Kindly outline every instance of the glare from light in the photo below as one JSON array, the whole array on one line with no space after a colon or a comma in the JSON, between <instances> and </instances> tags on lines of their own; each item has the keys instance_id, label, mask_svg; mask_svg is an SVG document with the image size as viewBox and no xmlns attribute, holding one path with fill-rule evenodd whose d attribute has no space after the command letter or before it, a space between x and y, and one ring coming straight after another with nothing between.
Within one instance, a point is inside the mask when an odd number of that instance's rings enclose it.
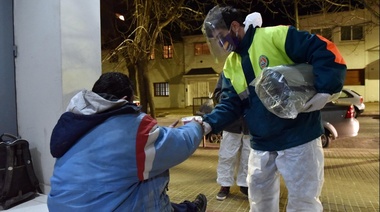
<instances>
[{"instance_id":1,"label":"glare from light","mask_svg":"<svg viewBox=\"0 0 380 212\"><path fill-rule=\"evenodd\" d=\"M125 19L123 15L116 13L115 16L120 20L125 21Z\"/></svg>"}]
</instances>

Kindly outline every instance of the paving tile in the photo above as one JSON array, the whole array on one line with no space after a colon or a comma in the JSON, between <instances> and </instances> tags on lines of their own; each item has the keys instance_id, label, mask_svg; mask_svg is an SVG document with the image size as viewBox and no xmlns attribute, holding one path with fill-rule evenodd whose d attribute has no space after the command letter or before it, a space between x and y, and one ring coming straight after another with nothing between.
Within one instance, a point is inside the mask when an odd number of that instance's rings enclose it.
<instances>
[{"instance_id":1,"label":"paving tile","mask_svg":"<svg viewBox=\"0 0 380 212\"><path fill-rule=\"evenodd\" d=\"M379 211L379 150L365 149L351 149L338 148L325 150L325 182L321 197L321 201L324 207L324 211L339 212L351 211L355 212L360 211ZM178 166L171 169L171 179L168 194L173 202L180 202L186 200L193 200L198 193L204 193L208 199L208 212L233 212L237 211L242 212L249 211L249 203L247 197L240 193L238 186L232 186L230 196L224 201L217 201L215 197L219 190L219 186L216 182L216 171L218 156L218 149L199 148L190 158ZM287 199L287 192L283 181L281 179L280 211L285 211Z\"/></svg>"}]
</instances>

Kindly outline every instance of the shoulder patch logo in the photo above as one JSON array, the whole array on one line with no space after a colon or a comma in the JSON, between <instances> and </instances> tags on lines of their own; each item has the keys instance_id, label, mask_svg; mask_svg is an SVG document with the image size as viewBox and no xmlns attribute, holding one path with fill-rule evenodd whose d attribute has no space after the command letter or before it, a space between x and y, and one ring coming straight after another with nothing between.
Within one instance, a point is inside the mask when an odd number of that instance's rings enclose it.
<instances>
[{"instance_id":1,"label":"shoulder patch logo","mask_svg":"<svg viewBox=\"0 0 380 212\"><path fill-rule=\"evenodd\" d=\"M259 57L259 67L262 69L266 67L268 67L269 61L270 60L266 57L268 56L262 55Z\"/></svg>"}]
</instances>

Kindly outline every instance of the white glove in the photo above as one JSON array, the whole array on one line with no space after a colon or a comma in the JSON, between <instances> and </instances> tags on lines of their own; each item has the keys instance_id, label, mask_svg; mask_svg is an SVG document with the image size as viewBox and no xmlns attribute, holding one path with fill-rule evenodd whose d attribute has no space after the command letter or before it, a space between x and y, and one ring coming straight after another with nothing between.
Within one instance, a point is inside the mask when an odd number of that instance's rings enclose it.
<instances>
[{"instance_id":1,"label":"white glove","mask_svg":"<svg viewBox=\"0 0 380 212\"><path fill-rule=\"evenodd\" d=\"M302 112L309 112L319 110L321 110L326 104L328 102L331 100L331 95L327 93L317 93L307 102L305 104L302 110Z\"/></svg>"},{"instance_id":2,"label":"white glove","mask_svg":"<svg viewBox=\"0 0 380 212\"><path fill-rule=\"evenodd\" d=\"M212 130L212 128L207 122L203 122L202 124L204 132L204 136L205 135L209 134Z\"/></svg>"}]
</instances>

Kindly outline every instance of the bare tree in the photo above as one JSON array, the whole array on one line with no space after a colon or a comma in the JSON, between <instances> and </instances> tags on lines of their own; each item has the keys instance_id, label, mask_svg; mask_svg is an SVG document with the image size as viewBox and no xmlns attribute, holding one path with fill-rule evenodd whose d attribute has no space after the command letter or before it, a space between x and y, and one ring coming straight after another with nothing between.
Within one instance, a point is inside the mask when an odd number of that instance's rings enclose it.
<instances>
[{"instance_id":1,"label":"bare tree","mask_svg":"<svg viewBox=\"0 0 380 212\"><path fill-rule=\"evenodd\" d=\"M102 0L102 16L105 15L109 18L104 18L102 29L105 33L101 34L104 44L119 42L118 45L109 45L113 50L105 57L103 61L112 59L120 54L126 61L129 76L135 84L138 92L143 112L149 111L153 118L155 115L155 107L153 99L151 84L149 78L148 62L152 53L157 44L171 44L172 40L172 36L176 34L191 33L195 31L199 33L203 20L209 9L218 4L223 5L233 5L241 8L245 8L245 12L249 12L251 8L257 6L258 1L244 0L214 0L210 1L196 0ZM124 17L126 25L122 30L115 23L115 7L122 8L128 16ZM115 33L120 37L115 40ZM109 37L103 39L103 35ZM104 26L108 28L103 30Z\"/></svg>"},{"instance_id":2,"label":"bare tree","mask_svg":"<svg viewBox=\"0 0 380 212\"><path fill-rule=\"evenodd\" d=\"M380 5L378 0L358 0L354 1L348 0L316 0L312 1L308 0L282 0L278 1L270 0L257 0L265 6L266 10L275 15L281 14L286 16L292 23L292 24L298 28L299 24L299 15L310 15L317 14L336 13L346 11L351 11L357 9L367 9L371 13L374 18L371 23L367 22L367 24L372 24L379 25L380 18L378 9Z\"/></svg>"},{"instance_id":3,"label":"bare tree","mask_svg":"<svg viewBox=\"0 0 380 212\"><path fill-rule=\"evenodd\" d=\"M196 0L189 1L181 0L119 0L119 7L124 7L130 17L125 17L125 21L130 27L118 32L122 35L122 41L104 60L110 59L114 55L122 55L125 59L130 77L137 85L139 96L143 111L147 112L148 108L152 117L155 117L155 108L149 76L148 64L151 55L157 43L172 43L171 34L164 29L171 27L189 31L199 29L200 25L196 26L193 21L203 21L206 4Z\"/></svg>"},{"instance_id":4,"label":"bare tree","mask_svg":"<svg viewBox=\"0 0 380 212\"><path fill-rule=\"evenodd\" d=\"M107 10L102 15L107 14L109 20L102 22L102 32L104 27L109 27L107 30L110 37L106 43L113 41L118 45L111 45L113 50L110 53L104 60L112 59L116 55L121 56L126 62L129 76L135 84L138 92L143 112L149 112L155 118L155 107L153 99L152 88L149 77L151 73L148 69L148 64L151 55L154 51L156 44L171 44L173 35L182 33L185 31L190 32L195 31L199 32L200 28L208 9L217 4L237 6L244 9L246 13L258 11L264 14L286 17L296 26L298 25L298 13L302 15L322 13L338 12L344 10L351 10L359 6L363 8L367 8L375 18L378 25L379 13L374 7L379 6L378 0L357 0L355 4L348 0L317 0L313 1L305 0L258 0L254 1L248 0L214 0L210 1L196 0L102 0L102 10ZM122 8L125 12L123 28L117 27L115 23L115 7ZM118 3L112 7L110 2Z\"/></svg>"}]
</instances>

